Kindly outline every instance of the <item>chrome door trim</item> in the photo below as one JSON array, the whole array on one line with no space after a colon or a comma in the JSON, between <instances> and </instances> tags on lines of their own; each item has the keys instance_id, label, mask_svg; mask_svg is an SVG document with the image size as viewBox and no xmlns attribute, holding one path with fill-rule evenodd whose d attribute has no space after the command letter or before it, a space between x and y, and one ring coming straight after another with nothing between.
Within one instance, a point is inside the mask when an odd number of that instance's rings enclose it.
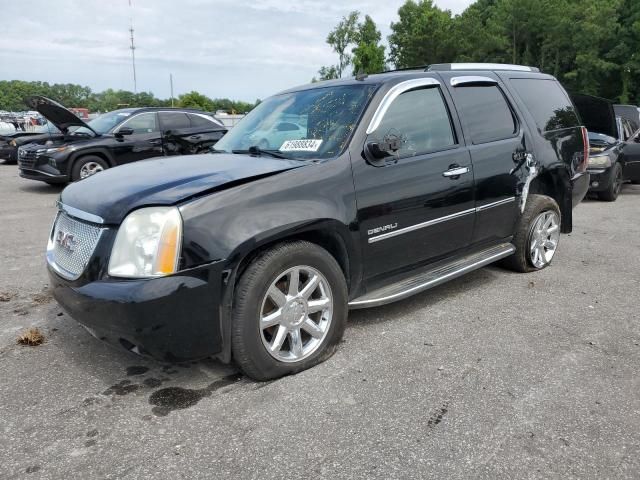
<instances>
[{"instance_id":1,"label":"chrome door trim","mask_svg":"<svg viewBox=\"0 0 640 480\"><path fill-rule=\"evenodd\" d=\"M372 133L377 129L389 107L399 95L409 90L422 87L432 87L442 85L439 81L433 78L427 77L408 80L397 84L390 89L385 95L378 106L367 128L366 133L368 135Z\"/></svg>"},{"instance_id":2,"label":"chrome door trim","mask_svg":"<svg viewBox=\"0 0 640 480\"><path fill-rule=\"evenodd\" d=\"M465 210L417 224L368 238L368 243L370 244L407 233L458 218L473 213L484 211L491 208L510 203L515 201L517 197L510 197L501 200L482 205L478 207Z\"/></svg>"},{"instance_id":3,"label":"chrome door trim","mask_svg":"<svg viewBox=\"0 0 640 480\"><path fill-rule=\"evenodd\" d=\"M58 200L57 205L60 210L63 210L71 216L76 218L82 220L97 224L103 224L105 223L103 218L98 216L78 209L64 204Z\"/></svg>"},{"instance_id":4,"label":"chrome door trim","mask_svg":"<svg viewBox=\"0 0 640 480\"><path fill-rule=\"evenodd\" d=\"M397 230L372 237L367 240L369 244L373 243L417 230L451 220L462 217L469 214L475 213L476 209L473 208L465 210L453 214L427 221Z\"/></svg>"},{"instance_id":5,"label":"chrome door trim","mask_svg":"<svg viewBox=\"0 0 640 480\"><path fill-rule=\"evenodd\" d=\"M498 206L514 202L515 201L515 197L511 197L504 199L486 204L476 207L476 211L479 212Z\"/></svg>"},{"instance_id":6,"label":"chrome door trim","mask_svg":"<svg viewBox=\"0 0 640 480\"><path fill-rule=\"evenodd\" d=\"M451 86L455 87L473 83L477 84L478 83L497 85L498 81L492 78L483 76L461 76L459 77L455 77L451 78L450 82Z\"/></svg>"}]
</instances>

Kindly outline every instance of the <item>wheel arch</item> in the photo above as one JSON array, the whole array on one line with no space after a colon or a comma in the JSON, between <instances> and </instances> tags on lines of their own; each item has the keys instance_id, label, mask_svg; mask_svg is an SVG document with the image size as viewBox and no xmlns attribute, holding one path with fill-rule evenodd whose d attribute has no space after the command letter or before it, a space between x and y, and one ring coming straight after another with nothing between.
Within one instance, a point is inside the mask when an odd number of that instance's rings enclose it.
<instances>
[{"instance_id":1,"label":"wheel arch","mask_svg":"<svg viewBox=\"0 0 640 480\"><path fill-rule=\"evenodd\" d=\"M74 154L70 157L67 174L71 180L72 172L76 162L83 157L93 155L101 158L107 162L110 168L116 166L116 163L112 156L104 149L94 149L82 150L72 153Z\"/></svg>"},{"instance_id":2,"label":"wheel arch","mask_svg":"<svg viewBox=\"0 0 640 480\"><path fill-rule=\"evenodd\" d=\"M568 174L564 168L557 168L555 169L547 169L542 172L532 180L529 189L529 194L538 194L548 196L556 201L560 209L561 217L561 233L571 233L572 229L572 207L571 182Z\"/></svg>"},{"instance_id":3,"label":"wheel arch","mask_svg":"<svg viewBox=\"0 0 640 480\"><path fill-rule=\"evenodd\" d=\"M350 297L357 293L360 287L361 272L357 258L358 252L347 228L335 220L326 220L310 225L306 228L298 230L290 230L286 233L276 233L266 236L258 241L254 240L249 248L240 247L230 256L231 262L226 270L223 285L221 312L220 318L223 338L223 350L218 354L218 358L224 362L231 362L231 328L233 301L236 285L242 274L255 258L265 251L277 244L302 240L310 242L323 248L337 261L345 276Z\"/></svg>"}]
</instances>

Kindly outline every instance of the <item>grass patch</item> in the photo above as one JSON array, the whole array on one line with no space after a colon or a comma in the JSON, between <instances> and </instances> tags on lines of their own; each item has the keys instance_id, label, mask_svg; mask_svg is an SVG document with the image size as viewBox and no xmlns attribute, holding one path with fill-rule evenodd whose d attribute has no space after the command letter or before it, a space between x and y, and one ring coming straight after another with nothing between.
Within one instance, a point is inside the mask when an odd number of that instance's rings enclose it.
<instances>
[{"instance_id":1,"label":"grass patch","mask_svg":"<svg viewBox=\"0 0 640 480\"><path fill-rule=\"evenodd\" d=\"M18 344L30 346L36 346L40 345L44 342L45 338L44 334L36 327L30 327L23 333L18 337L17 342Z\"/></svg>"}]
</instances>

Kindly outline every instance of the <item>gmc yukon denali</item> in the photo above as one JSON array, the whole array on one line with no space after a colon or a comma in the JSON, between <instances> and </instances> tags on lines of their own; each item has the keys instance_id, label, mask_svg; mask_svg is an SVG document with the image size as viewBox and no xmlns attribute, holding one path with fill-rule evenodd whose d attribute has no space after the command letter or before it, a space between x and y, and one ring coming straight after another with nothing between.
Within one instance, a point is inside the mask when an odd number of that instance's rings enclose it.
<instances>
[{"instance_id":1,"label":"gmc yukon denali","mask_svg":"<svg viewBox=\"0 0 640 480\"><path fill-rule=\"evenodd\" d=\"M448 64L313 84L285 91L262 102L218 143L210 153L180 158L147 160L100 173L64 189L47 247L47 259L54 296L64 309L96 337L134 352L168 361L184 361L213 356L236 363L250 378L265 380L301 371L330 357L342 337L349 309L373 307L402 299L495 261L522 273L547 268L557 251L560 233L572 230L572 209L584 197L590 181L586 171L588 136L566 92L554 78L524 66L485 64ZM253 143L259 131L260 145Z\"/></svg>"}]
</instances>

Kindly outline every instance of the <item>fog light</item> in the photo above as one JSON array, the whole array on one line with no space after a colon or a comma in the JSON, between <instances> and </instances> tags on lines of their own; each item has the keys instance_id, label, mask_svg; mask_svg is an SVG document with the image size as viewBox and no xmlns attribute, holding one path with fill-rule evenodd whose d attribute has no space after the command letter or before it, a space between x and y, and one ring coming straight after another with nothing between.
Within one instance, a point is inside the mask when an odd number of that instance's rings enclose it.
<instances>
[{"instance_id":1,"label":"fog light","mask_svg":"<svg viewBox=\"0 0 640 480\"><path fill-rule=\"evenodd\" d=\"M592 187L597 188L599 186L599 182L597 181L595 181L591 183Z\"/></svg>"},{"instance_id":2,"label":"fog light","mask_svg":"<svg viewBox=\"0 0 640 480\"><path fill-rule=\"evenodd\" d=\"M53 167L56 168L57 168L57 165L55 159L51 158L48 159L48 164Z\"/></svg>"}]
</instances>

